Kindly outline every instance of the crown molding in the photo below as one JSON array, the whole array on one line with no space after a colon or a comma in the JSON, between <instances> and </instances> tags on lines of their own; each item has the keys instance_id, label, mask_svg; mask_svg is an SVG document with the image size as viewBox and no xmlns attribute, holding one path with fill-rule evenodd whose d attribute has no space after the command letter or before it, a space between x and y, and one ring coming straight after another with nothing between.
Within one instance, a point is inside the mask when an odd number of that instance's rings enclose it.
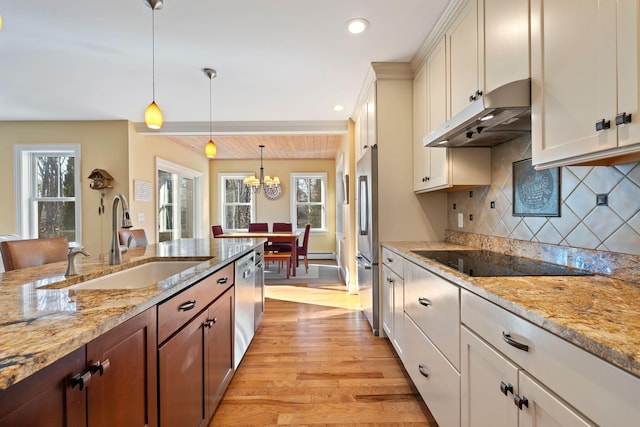
<instances>
[{"instance_id":1,"label":"crown molding","mask_svg":"<svg viewBox=\"0 0 640 427\"><path fill-rule=\"evenodd\" d=\"M242 122L238 121L231 122L227 121L212 122L213 135L249 135L256 134L265 135L302 134L346 134L348 130L348 122L344 121L251 121ZM143 135L209 135L211 123L207 122L173 122L165 123L161 129L155 130L149 129L145 123L135 123L136 133Z\"/></svg>"}]
</instances>

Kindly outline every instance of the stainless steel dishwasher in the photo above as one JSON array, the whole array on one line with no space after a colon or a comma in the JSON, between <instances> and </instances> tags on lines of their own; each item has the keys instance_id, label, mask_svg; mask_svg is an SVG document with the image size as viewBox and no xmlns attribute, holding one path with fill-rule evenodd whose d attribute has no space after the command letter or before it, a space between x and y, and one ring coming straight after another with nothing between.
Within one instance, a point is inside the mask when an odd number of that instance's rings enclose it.
<instances>
[{"instance_id":1,"label":"stainless steel dishwasher","mask_svg":"<svg viewBox=\"0 0 640 427\"><path fill-rule=\"evenodd\" d=\"M234 368L237 369L254 335L255 286L255 256L253 252L236 261L235 265L236 269L235 274L235 328L234 351Z\"/></svg>"}]
</instances>

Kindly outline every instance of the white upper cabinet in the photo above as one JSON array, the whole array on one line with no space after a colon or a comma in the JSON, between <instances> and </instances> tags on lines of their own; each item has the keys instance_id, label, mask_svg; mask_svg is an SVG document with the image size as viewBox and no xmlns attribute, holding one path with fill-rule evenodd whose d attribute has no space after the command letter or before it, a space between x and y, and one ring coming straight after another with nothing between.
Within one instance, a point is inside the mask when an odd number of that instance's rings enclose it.
<instances>
[{"instance_id":1,"label":"white upper cabinet","mask_svg":"<svg viewBox=\"0 0 640 427\"><path fill-rule=\"evenodd\" d=\"M446 32L450 80L448 84L449 90L449 107L447 118L451 118L480 96L507 83L530 77L529 64L529 0L469 0L462 8Z\"/></svg>"},{"instance_id":2,"label":"white upper cabinet","mask_svg":"<svg viewBox=\"0 0 640 427\"><path fill-rule=\"evenodd\" d=\"M640 123L638 114L639 78L638 2L634 0L602 0L598 1L570 0L559 1L531 0L532 121L532 155L534 164L547 167L582 163L626 155L640 150L640 145L631 146L640 142Z\"/></svg>"}]
</instances>

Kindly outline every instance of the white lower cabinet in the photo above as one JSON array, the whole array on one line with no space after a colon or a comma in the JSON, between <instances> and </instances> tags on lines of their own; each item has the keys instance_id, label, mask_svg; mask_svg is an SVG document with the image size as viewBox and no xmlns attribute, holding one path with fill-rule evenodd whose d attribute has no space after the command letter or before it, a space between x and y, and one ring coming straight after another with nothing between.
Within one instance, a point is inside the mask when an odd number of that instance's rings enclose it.
<instances>
[{"instance_id":1,"label":"white lower cabinet","mask_svg":"<svg viewBox=\"0 0 640 427\"><path fill-rule=\"evenodd\" d=\"M561 399L462 325L461 332L462 353L461 384L461 415L463 427L544 427L561 426L571 427L595 426Z\"/></svg>"},{"instance_id":2,"label":"white lower cabinet","mask_svg":"<svg viewBox=\"0 0 640 427\"><path fill-rule=\"evenodd\" d=\"M405 312L404 319L404 343L405 355L404 366L426 404L440 426L444 427L455 426L460 426L460 374L449 362L436 347L422 332Z\"/></svg>"},{"instance_id":3,"label":"white lower cabinet","mask_svg":"<svg viewBox=\"0 0 640 427\"><path fill-rule=\"evenodd\" d=\"M403 325L404 303L404 286L403 273L404 259L398 255L383 247L382 252L382 260L383 264L382 269L382 328L384 333L389 339L401 360L404 358L403 343Z\"/></svg>"}]
</instances>

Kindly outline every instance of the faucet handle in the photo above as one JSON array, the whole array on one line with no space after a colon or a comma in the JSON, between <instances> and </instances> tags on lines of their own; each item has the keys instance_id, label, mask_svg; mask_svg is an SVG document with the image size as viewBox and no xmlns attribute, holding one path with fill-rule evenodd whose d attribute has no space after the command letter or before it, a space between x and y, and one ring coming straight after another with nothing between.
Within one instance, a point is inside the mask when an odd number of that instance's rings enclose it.
<instances>
[{"instance_id":1,"label":"faucet handle","mask_svg":"<svg viewBox=\"0 0 640 427\"><path fill-rule=\"evenodd\" d=\"M85 256L90 256L90 254L82 249L82 247L69 247L69 251L67 255L68 259L68 263L66 271L64 276L69 276L78 275L75 267L75 256L79 254L83 254Z\"/></svg>"}]
</instances>

